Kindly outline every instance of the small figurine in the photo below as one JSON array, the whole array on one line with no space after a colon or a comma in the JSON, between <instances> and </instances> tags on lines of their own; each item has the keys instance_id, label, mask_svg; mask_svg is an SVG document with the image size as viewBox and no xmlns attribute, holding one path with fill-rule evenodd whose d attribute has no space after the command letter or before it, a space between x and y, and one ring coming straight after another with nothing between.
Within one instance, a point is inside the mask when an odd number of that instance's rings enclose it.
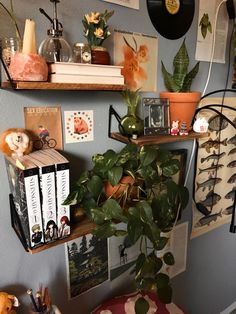
<instances>
[{"instance_id":1,"label":"small figurine","mask_svg":"<svg viewBox=\"0 0 236 314\"><path fill-rule=\"evenodd\" d=\"M13 295L8 294L7 292L2 292L1 290L0 295L0 314L16 314L16 310L14 309L19 306L19 302L17 298Z\"/></svg>"},{"instance_id":2,"label":"small figurine","mask_svg":"<svg viewBox=\"0 0 236 314\"><path fill-rule=\"evenodd\" d=\"M209 123L207 121L204 117L200 118L197 118L193 125L193 131L199 133L206 133L208 131L208 127Z\"/></svg>"},{"instance_id":3,"label":"small figurine","mask_svg":"<svg viewBox=\"0 0 236 314\"><path fill-rule=\"evenodd\" d=\"M172 135L174 135L175 136L179 134L179 121L178 120L176 121L172 121L171 134Z\"/></svg>"},{"instance_id":4,"label":"small figurine","mask_svg":"<svg viewBox=\"0 0 236 314\"><path fill-rule=\"evenodd\" d=\"M5 154L14 158L22 157L25 154L29 154L32 150L32 142L30 138L30 134L25 129L21 128L12 128L5 130L0 136L0 150Z\"/></svg>"},{"instance_id":5,"label":"small figurine","mask_svg":"<svg viewBox=\"0 0 236 314\"><path fill-rule=\"evenodd\" d=\"M184 120L181 124L179 134L179 135L183 136L181 135L188 135L187 124Z\"/></svg>"}]
</instances>

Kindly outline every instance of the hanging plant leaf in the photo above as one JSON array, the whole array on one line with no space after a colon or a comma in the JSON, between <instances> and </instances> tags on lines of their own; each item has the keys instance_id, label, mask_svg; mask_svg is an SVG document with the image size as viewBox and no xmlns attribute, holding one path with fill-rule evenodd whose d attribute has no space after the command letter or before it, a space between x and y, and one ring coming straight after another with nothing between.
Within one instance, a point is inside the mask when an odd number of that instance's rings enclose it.
<instances>
[{"instance_id":1,"label":"hanging plant leaf","mask_svg":"<svg viewBox=\"0 0 236 314\"><path fill-rule=\"evenodd\" d=\"M158 296L161 302L167 304L171 303L172 297L172 290L171 286L168 285L161 288L158 288L157 291Z\"/></svg>"},{"instance_id":2,"label":"hanging plant leaf","mask_svg":"<svg viewBox=\"0 0 236 314\"><path fill-rule=\"evenodd\" d=\"M157 150L151 147L147 146L144 146L141 148L140 155L141 166L144 167L145 167L152 163L156 158L158 153Z\"/></svg>"},{"instance_id":3,"label":"hanging plant leaf","mask_svg":"<svg viewBox=\"0 0 236 314\"><path fill-rule=\"evenodd\" d=\"M103 182L101 178L99 176L95 175L87 182L88 191L89 190L91 192L95 199L97 199L101 193L103 189Z\"/></svg>"},{"instance_id":4,"label":"hanging plant leaf","mask_svg":"<svg viewBox=\"0 0 236 314\"><path fill-rule=\"evenodd\" d=\"M150 307L148 302L144 299L146 298L140 297L135 303L135 314L146 314L148 312L149 308Z\"/></svg>"},{"instance_id":5,"label":"hanging plant leaf","mask_svg":"<svg viewBox=\"0 0 236 314\"><path fill-rule=\"evenodd\" d=\"M170 266L175 264L175 260L173 254L170 252L168 252L164 254L163 258L164 262L168 265L170 265Z\"/></svg>"},{"instance_id":6,"label":"hanging plant leaf","mask_svg":"<svg viewBox=\"0 0 236 314\"><path fill-rule=\"evenodd\" d=\"M123 168L120 166L116 166L112 168L108 171L108 180L113 186L117 185L122 177L123 173Z\"/></svg>"},{"instance_id":7,"label":"hanging plant leaf","mask_svg":"<svg viewBox=\"0 0 236 314\"><path fill-rule=\"evenodd\" d=\"M129 237L132 243L135 244L137 241L141 236L143 232L143 226L141 222L137 220L133 219L135 220L129 220L128 222L127 229Z\"/></svg>"},{"instance_id":8,"label":"hanging plant leaf","mask_svg":"<svg viewBox=\"0 0 236 314\"><path fill-rule=\"evenodd\" d=\"M110 222L108 222L101 226L95 228L93 232L93 234L99 238L104 239L104 238L108 238L114 235L116 230L116 225L114 223Z\"/></svg>"},{"instance_id":9,"label":"hanging plant leaf","mask_svg":"<svg viewBox=\"0 0 236 314\"><path fill-rule=\"evenodd\" d=\"M169 285L170 280L168 275L167 275L163 273L160 273L156 275L156 284L158 289L160 288L167 287L165 286Z\"/></svg>"}]
</instances>

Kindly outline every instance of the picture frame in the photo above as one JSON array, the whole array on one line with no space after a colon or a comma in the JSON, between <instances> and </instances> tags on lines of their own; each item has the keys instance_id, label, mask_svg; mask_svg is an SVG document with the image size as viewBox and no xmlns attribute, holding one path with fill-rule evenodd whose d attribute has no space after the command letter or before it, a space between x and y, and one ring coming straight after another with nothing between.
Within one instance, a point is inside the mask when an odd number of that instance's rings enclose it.
<instances>
[{"instance_id":1,"label":"picture frame","mask_svg":"<svg viewBox=\"0 0 236 314\"><path fill-rule=\"evenodd\" d=\"M143 98L142 100L144 115L144 135L166 135L170 134L170 123L169 104L169 100L167 99L155 98Z\"/></svg>"}]
</instances>

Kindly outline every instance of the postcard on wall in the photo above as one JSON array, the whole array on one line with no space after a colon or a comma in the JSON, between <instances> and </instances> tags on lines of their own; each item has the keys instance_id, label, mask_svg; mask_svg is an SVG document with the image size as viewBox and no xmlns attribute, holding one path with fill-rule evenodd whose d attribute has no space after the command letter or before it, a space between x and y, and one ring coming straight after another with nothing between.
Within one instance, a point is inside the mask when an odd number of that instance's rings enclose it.
<instances>
[{"instance_id":1,"label":"postcard on wall","mask_svg":"<svg viewBox=\"0 0 236 314\"><path fill-rule=\"evenodd\" d=\"M209 61L212 59L212 55L214 52L213 61L220 63L225 63L225 55L227 42L228 24L229 19L227 14L226 5L221 5L218 12L217 23L216 22L216 12L221 0L216 0L210 1L200 0L199 2L198 25L197 42L195 58L200 61Z\"/></svg>"},{"instance_id":2,"label":"postcard on wall","mask_svg":"<svg viewBox=\"0 0 236 314\"><path fill-rule=\"evenodd\" d=\"M31 131L33 139L33 144L35 149L40 149L53 148L61 150L63 149L62 131L61 110L60 106L55 106L53 107L47 106L43 107L24 107L25 128Z\"/></svg>"},{"instance_id":3,"label":"postcard on wall","mask_svg":"<svg viewBox=\"0 0 236 314\"><path fill-rule=\"evenodd\" d=\"M103 1L112 3L123 6L138 10L139 8L139 0L103 0Z\"/></svg>"},{"instance_id":4,"label":"postcard on wall","mask_svg":"<svg viewBox=\"0 0 236 314\"><path fill-rule=\"evenodd\" d=\"M115 279L121 275L123 273L134 266L137 258L140 253L140 240L138 241L133 245L130 242L127 236L120 236L118 237L114 236L110 238L109 239L109 259L110 279L111 281ZM117 226L120 230L124 230L123 225L125 225L121 223Z\"/></svg>"},{"instance_id":5,"label":"postcard on wall","mask_svg":"<svg viewBox=\"0 0 236 314\"><path fill-rule=\"evenodd\" d=\"M80 111L65 111L64 113L65 127L65 139L66 143L77 143L82 142L93 141L94 139L94 131L93 114L93 110L82 110Z\"/></svg>"},{"instance_id":6,"label":"postcard on wall","mask_svg":"<svg viewBox=\"0 0 236 314\"><path fill-rule=\"evenodd\" d=\"M131 90L135 90L139 88L144 92L156 92L157 86L157 61L158 41L157 37L142 34L116 30L114 30L114 63L117 65L122 65L123 67L122 74L124 75L125 81L126 86Z\"/></svg>"},{"instance_id":7,"label":"postcard on wall","mask_svg":"<svg viewBox=\"0 0 236 314\"><path fill-rule=\"evenodd\" d=\"M107 239L100 239L91 234L89 234L66 243L65 245L67 265L67 271L68 295L70 299L89 291L91 289L96 287L109 279L108 264L108 248Z\"/></svg>"}]
</instances>

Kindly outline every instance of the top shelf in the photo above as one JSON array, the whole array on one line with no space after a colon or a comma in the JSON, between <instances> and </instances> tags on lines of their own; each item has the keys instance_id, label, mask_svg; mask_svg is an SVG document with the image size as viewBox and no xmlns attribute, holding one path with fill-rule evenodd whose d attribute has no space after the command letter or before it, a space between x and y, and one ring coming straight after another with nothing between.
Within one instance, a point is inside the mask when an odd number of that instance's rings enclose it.
<instances>
[{"instance_id":1,"label":"top shelf","mask_svg":"<svg viewBox=\"0 0 236 314\"><path fill-rule=\"evenodd\" d=\"M207 133L201 133L191 132L187 135L179 135L175 136L171 135L158 135L150 136L152 135L141 136L136 139L128 139L130 138L124 136L117 132L113 132L115 133L111 133L111 138L112 138L121 142L126 143L132 142L133 143L137 145L149 145L160 144L176 142L181 141L186 141L205 137L209 134Z\"/></svg>"},{"instance_id":2,"label":"top shelf","mask_svg":"<svg viewBox=\"0 0 236 314\"><path fill-rule=\"evenodd\" d=\"M90 90L117 91L121 91L124 89L124 85L110 84L92 84L70 83L63 83L41 82L30 82L18 81L20 82L13 81L13 88L17 90ZM12 89L11 83L7 81L6 82L2 82L1 87L1 88L6 89Z\"/></svg>"}]
</instances>

